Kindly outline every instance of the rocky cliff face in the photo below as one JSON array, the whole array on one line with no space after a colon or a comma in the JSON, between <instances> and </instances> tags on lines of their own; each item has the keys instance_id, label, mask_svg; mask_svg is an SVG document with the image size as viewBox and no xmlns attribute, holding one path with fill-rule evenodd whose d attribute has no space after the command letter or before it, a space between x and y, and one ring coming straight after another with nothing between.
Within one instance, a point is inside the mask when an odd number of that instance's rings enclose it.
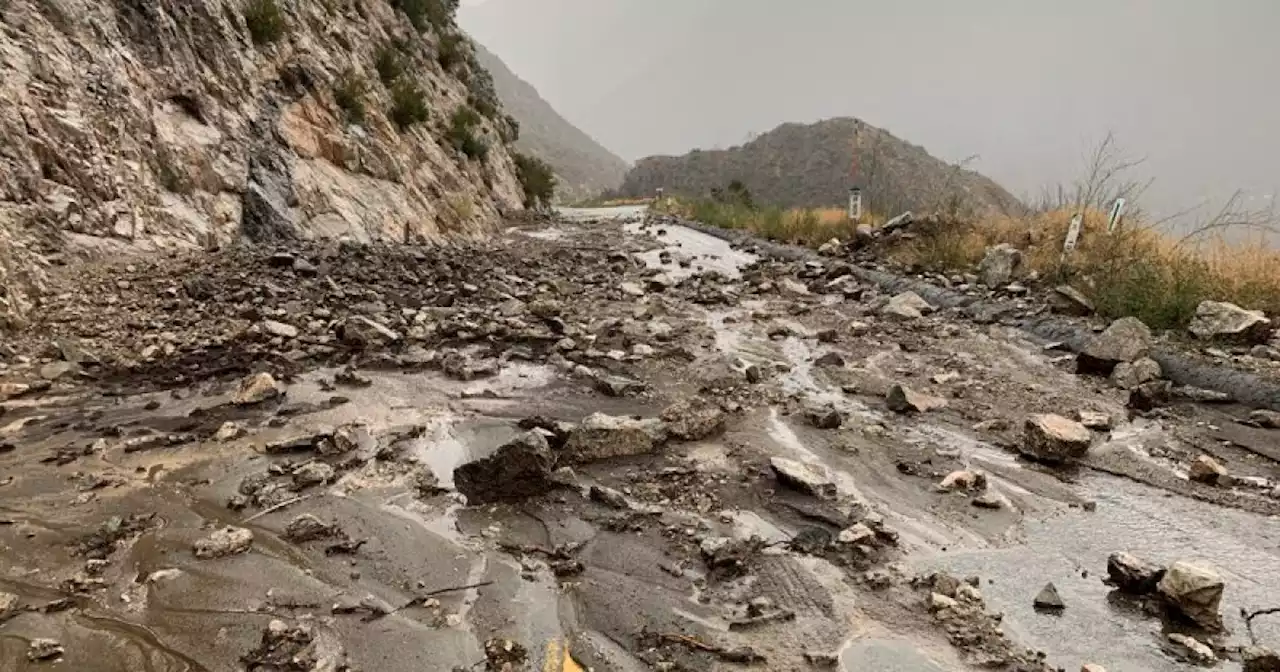
<instances>
[{"instance_id":1,"label":"rocky cliff face","mask_svg":"<svg viewBox=\"0 0 1280 672\"><path fill-rule=\"evenodd\" d=\"M504 210L521 208L521 189L504 141L512 135L493 94L491 82L453 22L450 0L227 0L0 0L0 225L12 239L8 256L70 249L165 248L202 245L243 236L255 240L345 235L360 240L434 237L446 232L480 232ZM454 112L466 105L482 111L458 130ZM406 112L416 100L429 111L424 121ZM473 140L465 152L459 134Z\"/></svg>"}]
</instances>

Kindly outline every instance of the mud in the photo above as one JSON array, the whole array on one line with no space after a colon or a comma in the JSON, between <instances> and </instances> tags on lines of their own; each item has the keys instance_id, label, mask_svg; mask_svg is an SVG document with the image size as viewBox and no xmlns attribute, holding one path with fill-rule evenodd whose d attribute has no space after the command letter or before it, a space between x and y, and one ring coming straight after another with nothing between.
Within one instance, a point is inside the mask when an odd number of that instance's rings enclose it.
<instances>
[{"instance_id":1,"label":"mud","mask_svg":"<svg viewBox=\"0 0 1280 672\"><path fill-rule=\"evenodd\" d=\"M0 591L17 596L18 610L0 617L0 669L37 670L51 665L27 659L28 642L50 637L64 646L61 670L232 671L271 653L272 621L354 670L474 670L500 658L532 670L638 670L837 669L887 671L1077 669L1088 661L1115 670L1192 670L1163 636L1176 629L1208 640L1223 658L1250 641L1239 611L1268 607L1280 574L1275 491L1280 468L1263 446L1278 433L1241 424L1248 408L1183 403L1134 417L1106 381L1076 376L1058 353L1011 327L976 323L951 308L906 324L879 316L880 290L860 279L854 292L835 263L773 262L693 230L645 222L643 209L567 211L556 222L515 225L493 240L446 248L296 247L285 250L224 250L218 256L128 260L62 278L66 288L9 352L4 381L31 385L72 339L99 361L5 401L0 490ZM1225 633L1202 633L1111 591L1101 580L1114 551L1128 551L1163 564L1186 558L1207 562L1226 577ZM593 413L656 419L678 402L725 418L663 441L656 453L569 462L560 458L573 426ZM1115 419L1082 461L1062 468L1025 462L1014 449L1027 413L1099 411ZM488 458L529 428L545 433L550 456L534 481L510 484L511 496L478 505L455 491L454 469ZM228 524L254 533L247 553L197 559L193 542ZM813 495L779 482L768 464L776 456L811 465L834 485ZM285 388L283 397L247 407L230 403L241 375L269 370ZM888 409L885 396L895 382L947 401L945 407L904 416ZM976 491L939 491L936 484L960 468L981 472L997 509L975 507ZM1202 452L1216 456L1238 480L1216 487L1187 480L1186 466ZM398 334L383 342L342 338L345 321L358 314ZM1031 600L1050 581L1067 605L1058 616L1035 612ZM1252 629L1260 644L1280 645L1280 621L1258 618ZM290 522L306 514L328 526L324 535L289 534ZM265 337L257 327L267 317L297 327ZM813 421L815 407L839 415L839 429ZM94 311L112 298L128 317L101 317ZM930 611L938 590L957 607ZM977 589L959 588L953 577L976 577Z\"/></svg>"}]
</instances>

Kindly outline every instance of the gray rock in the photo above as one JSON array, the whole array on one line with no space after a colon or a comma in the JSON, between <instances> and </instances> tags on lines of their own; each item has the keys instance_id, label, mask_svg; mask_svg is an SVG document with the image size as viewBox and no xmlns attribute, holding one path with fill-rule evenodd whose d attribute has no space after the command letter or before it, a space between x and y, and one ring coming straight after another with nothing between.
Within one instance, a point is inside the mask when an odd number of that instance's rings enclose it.
<instances>
[{"instance_id":1,"label":"gray rock","mask_svg":"<svg viewBox=\"0 0 1280 672\"><path fill-rule=\"evenodd\" d=\"M469 504L524 498L542 494L554 487L555 483L551 476L556 463L545 436L537 431L528 431L501 447L490 456L455 468L453 475L455 486L459 492L466 496Z\"/></svg>"},{"instance_id":2,"label":"gray rock","mask_svg":"<svg viewBox=\"0 0 1280 672\"><path fill-rule=\"evenodd\" d=\"M383 347L401 340L401 335L380 323L364 316L350 316L339 325L339 336L342 342L350 346L362 348Z\"/></svg>"},{"instance_id":3,"label":"gray rock","mask_svg":"<svg viewBox=\"0 0 1280 672\"><path fill-rule=\"evenodd\" d=\"M902 321L909 321L917 319L933 311L933 306L917 294L911 291L907 291L894 296L889 301L880 311L883 316Z\"/></svg>"},{"instance_id":4,"label":"gray rock","mask_svg":"<svg viewBox=\"0 0 1280 672\"><path fill-rule=\"evenodd\" d=\"M845 359L839 352L833 351L828 351L814 360L814 366L823 367L839 368L845 366Z\"/></svg>"},{"instance_id":5,"label":"gray rock","mask_svg":"<svg viewBox=\"0 0 1280 672\"><path fill-rule=\"evenodd\" d=\"M333 467L326 463L314 460L295 467L292 473L292 478L295 485L300 488L327 483L335 477L335 471Z\"/></svg>"},{"instance_id":6,"label":"gray rock","mask_svg":"<svg viewBox=\"0 0 1280 672\"><path fill-rule=\"evenodd\" d=\"M262 372L245 377L240 382L238 388L231 399L233 404L245 406L261 403L284 395L284 388L268 373Z\"/></svg>"},{"instance_id":7,"label":"gray rock","mask_svg":"<svg viewBox=\"0 0 1280 672\"><path fill-rule=\"evenodd\" d=\"M671 436L682 440L693 441L704 439L723 431L725 422L725 414L719 405L700 397L675 402L660 414Z\"/></svg>"},{"instance_id":8,"label":"gray rock","mask_svg":"<svg viewBox=\"0 0 1280 672\"><path fill-rule=\"evenodd\" d=\"M310 513L297 516L286 525L282 536L287 540L294 543L303 543L333 536L338 532L336 526L325 523Z\"/></svg>"},{"instance_id":9,"label":"gray rock","mask_svg":"<svg viewBox=\"0 0 1280 672\"><path fill-rule=\"evenodd\" d=\"M0 591L0 623L9 615L16 612L20 603L18 596L11 593Z\"/></svg>"},{"instance_id":10,"label":"gray rock","mask_svg":"<svg viewBox=\"0 0 1280 672\"><path fill-rule=\"evenodd\" d=\"M1047 610L1061 610L1065 608L1065 604L1061 598L1054 584L1050 582L1043 587L1033 600L1033 606L1038 609Z\"/></svg>"},{"instance_id":11,"label":"gray rock","mask_svg":"<svg viewBox=\"0 0 1280 672\"><path fill-rule=\"evenodd\" d=\"M1158 380L1144 383L1129 392L1127 406L1133 410L1142 411L1148 411L1168 404L1172 398L1173 394L1172 384L1166 380Z\"/></svg>"},{"instance_id":12,"label":"gray rock","mask_svg":"<svg viewBox=\"0 0 1280 672\"><path fill-rule=\"evenodd\" d=\"M639 284L632 282L623 282L618 286L624 295L635 297L643 297L646 293L644 289Z\"/></svg>"},{"instance_id":13,"label":"gray rock","mask_svg":"<svg viewBox=\"0 0 1280 672\"><path fill-rule=\"evenodd\" d=\"M299 330L295 327L291 325L277 321L268 319L263 321L260 325L262 332L268 335L281 338L288 339L296 338L299 334Z\"/></svg>"},{"instance_id":14,"label":"gray rock","mask_svg":"<svg viewBox=\"0 0 1280 672\"><path fill-rule=\"evenodd\" d=\"M1217 658L1212 649L1201 641L1193 637L1177 632L1167 634L1167 639L1171 642L1184 648L1189 658L1198 663L1204 665L1211 665L1217 662Z\"/></svg>"},{"instance_id":15,"label":"gray rock","mask_svg":"<svg viewBox=\"0 0 1280 672\"><path fill-rule=\"evenodd\" d=\"M68 361L55 361L43 365L40 369L40 377L49 381L56 381L66 377L69 377L79 372L80 368L79 365Z\"/></svg>"},{"instance_id":16,"label":"gray rock","mask_svg":"<svg viewBox=\"0 0 1280 672\"><path fill-rule=\"evenodd\" d=\"M971 500L971 504L975 507L994 510L1002 509L1007 506L1007 500L998 493L987 491L976 496Z\"/></svg>"},{"instance_id":17,"label":"gray rock","mask_svg":"<svg viewBox=\"0 0 1280 672\"><path fill-rule=\"evenodd\" d=\"M1242 653L1243 672L1280 672L1280 654L1269 648L1261 646L1248 646L1243 648Z\"/></svg>"},{"instance_id":18,"label":"gray rock","mask_svg":"<svg viewBox=\"0 0 1280 672\"><path fill-rule=\"evenodd\" d=\"M598 485L592 485L589 491L590 499L605 505L611 508L622 510L629 509L630 506L625 496L620 492L614 489Z\"/></svg>"},{"instance_id":19,"label":"gray rock","mask_svg":"<svg viewBox=\"0 0 1280 672\"><path fill-rule=\"evenodd\" d=\"M667 430L663 422L657 419L636 420L631 418L610 416L602 413L594 413L586 418L571 432L564 448L564 460L581 463L613 458L652 453L667 438Z\"/></svg>"},{"instance_id":20,"label":"gray rock","mask_svg":"<svg viewBox=\"0 0 1280 672\"><path fill-rule=\"evenodd\" d=\"M1055 288L1050 296L1050 303L1052 310L1062 314L1076 316L1087 316L1093 314L1096 309L1093 303L1080 291L1068 285L1061 285Z\"/></svg>"},{"instance_id":21,"label":"gray rock","mask_svg":"<svg viewBox=\"0 0 1280 672\"><path fill-rule=\"evenodd\" d=\"M898 413L921 413L943 408L948 404L945 399L917 392L904 385L896 383L889 390L886 397L886 404L889 409Z\"/></svg>"},{"instance_id":22,"label":"gray rock","mask_svg":"<svg viewBox=\"0 0 1280 672\"><path fill-rule=\"evenodd\" d=\"M1201 455L1192 462L1188 470L1190 480L1211 485L1218 485L1226 482L1228 478L1228 472L1219 462L1209 455Z\"/></svg>"},{"instance_id":23,"label":"gray rock","mask_svg":"<svg viewBox=\"0 0 1280 672\"><path fill-rule=\"evenodd\" d=\"M1252 344L1261 344L1267 342L1274 325L1261 311L1248 310L1227 302L1209 301L1202 301L1198 306L1188 328L1192 335L1203 340Z\"/></svg>"},{"instance_id":24,"label":"gray rock","mask_svg":"<svg viewBox=\"0 0 1280 672\"><path fill-rule=\"evenodd\" d=\"M31 640L28 645L27 656L28 660L35 662L38 661L45 661L59 658L64 655L65 650L62 644L56 640L45 638L36 638Z\"/></svg>"},{"instance_id":25,"label":"gray rock","mask_svg":"<svg viewBox=\"0 0 1280 672\"><path fill-rule=\"evenodd\" d=\"M1081 410L1077 412L1077 420L1084 426L1092 430L1106 431L1111 429L1113 424L1113 419L1109 414L1101 412L1085 410Z\"/></svg>"},{"instance_id":26,"label":"gray rock","mask_svg":"<svg viewBox=\"0 0 1280 672\"><path fill-rule=\"evenodd\" d=\"M1010 282L1022 264L1022 252L1006 243L988 247L978 268L978 274L982 282L989 287L1000 287Z\"/></svg>"},{"instance_id":27,"label":"gray rock","mask_svg":"<svg viewBox=\"0 0 1280 672\"><path fill-rule=\"evenodd\" d=\"M253 541L253 533L248 529L229 526L214 532L207 537L196 541L194 545L194 552L197 558L210 559L245 553L251 548Z\"/></svg>"},{"instance_id":28,"label":"gray rock","mask_svg":"<svg viewBox=\"0 0 1280 672\"><path fill-rule=\"evenodd\" d=\"M812 406L804 410L805 416L812 425L817 428L826 430L837 429L843 424L843 418L840 412L830 405L824 405L820 406Z\"/></svg>"},{"instance_id":29,"label":"gray rock","mask_svg":"<svg viewBox=\"0 0 1280 672\"><path fill-rule=\"evenodd\" d=\"M1116 365L1111 374L1110 379L1118 388L1126 391L1135 389L1141 384L1161 378L1163 372L1158 362L1148 357L1144 357L1131 362L1121 362Z\"/></svg>"},{"instance_id":30,"label":"gray rock","mask_svg":"<svg viewBox=\"0 0 1280 672\"><path fill-rule=\"evenodd\" d=\"M770 466L781 483L794 489L822 498L834 498L837 493L837 488L828 471L824 466L807 463L780 457L773 457L770 461Z\"/></svg>"},{"instance_id":31,"label":"gray rock","mask_svg":"<svg viewBox=\"0 0 1280 672\"><path fill-rule=\"evenodd\" d=\"M1221 627L1219 608L1225 585L1221 576L1213 570L1185 561L1179 561L1172 564L1158 583L1157 589L1160 595L1173 607L1183 615L1199 625L1209 629L1217 629Z\"/></svg>"},{"instance_id":32,"label":"gray rock","mask_svg":"<svg viewBox=\"0 0 1280 672\"><path fill-rule=\"evenodd\" d=\"M1092 436L1088 429L1076 421L1054 414L1037 414L1027 418L1024 427L1024 434L1020 449L1023 454L1045 462L1061 462L1082 457L1091 445Z\"/></svg>"},{"instance_id":33,"label":"gray rock","mask_svg":"<svg viewBox=\"0 0 1280 672\"><path fill-rule=\"evenodd\" d=\"M1118 363L1131 362L1147 356L1152 343L1152 335L1147 326L1135 317L1125 317L1115 321L1103 332L1093 337L1077 358L1077 371L1083 374L1110 375Z\"/></svg>"},{"instance_id":34,"label":"gray rock","mask_svg":"<svg viewBox=\"0 0 1280 672\"><path fill-rule=\"evenodd\" d=\"M1280 412L1264 409L1258 409L1251 411L1249 417L1250 421L1260 427L1271 429L1280 429Z\"/></svg>"},{"instance_id":35,"label":"gray rock","mask_svg":"<svg viewBox=\"0 0 1280 672\"><path fill-rule=\"evenodd\" d=\"M1123 592L1138 595L1144 595L1154 592L1165 573L1165 568L1124 552L1118 552L1110 555L1107 562L1108 582Z\"/></svg>"}]
</instances>

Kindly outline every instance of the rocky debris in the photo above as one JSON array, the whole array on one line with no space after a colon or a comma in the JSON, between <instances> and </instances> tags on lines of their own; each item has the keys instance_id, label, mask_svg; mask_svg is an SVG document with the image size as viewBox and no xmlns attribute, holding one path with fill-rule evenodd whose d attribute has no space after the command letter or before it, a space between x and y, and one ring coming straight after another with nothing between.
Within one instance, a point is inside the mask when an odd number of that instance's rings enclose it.
<instances>
[{"instance_id":1,"label":"rocky debris","mask_svg":"<svg viewBox=\"0 0 1280 672\"><path fill-rule=\"evenodd\" d=\"M0 591L0 623L5 620L11 615L17 612L20 602L18 596L4 591Z\"/></svg>"},{"instance_id":2,"label":"rocky debris","mask_svg":"<svg viewBox=\"0 0 1280 672\"><path fill-rule=\"evenodd\" d=\"M841 368L845 366L845 359L839 352L833 351L829 351L814 359L814 365L818 367L829 368Z\"/></svg>"},{"instance_id":3,"label":"rocky debris","mask_svg":"<svg viewBox=\"0 0 1280 672\"><path fill-rule=\"evenodd\" d=\"M536 431L527 431L503 446L490 456L458 467L454 470L453 477L456 489L466 496L469 504L524 498L539 495L554 487L551 475L556 463L544 434Z\"/></svg>"},{"instance_id":4,"label":"rocky debris","mask_svg":"<svg viewBox=\"0 0 1280 672\"><path fill-rule=\"evenodd\" d=\"M339 325L339 336L343 343L358 348L364 348L385 347L401 340L401 335L381 323L366 317L357 315L349 317Z\"/></svg>"},{"instance_id":5,"label":"rocky debris","mask_svg":"<svg viewBox=\"0 0 1280 672\"><path fill-rule=\"evenodd\" d=\"M1144 383L1129 392L1127 407L1135 411L1149 411L1167 405L1173 399L1173 387L1169 380L1158 380Z\"/></svg>"},{"instance_id":6,"label":"rocky debris","mask_svg":"<svg viewBox=\"0 0 1280 672\"><path fill-rule=\"evenodd\" d=\"M1218 485L1228 482L1228 472L1219 462L1209 455L1201 455L1192 462L1188 470L1190 480L1211 485Z\"/></svg>"},{"instance_id":7,"label":"rocky debris","mask_svg":"<svg viewBox=\"0 0 1280 672\"><path fill-rule=\"evenodd\" d=\"M338 532L337 526L325 523L312 514L301 514L292 519L286 526L282 536L287 540L294 543L302 543L335 536Z\"/></svg>"},{"instance_id":8,"label":"rocky debris","mask_svg":"<svg viewBox=\"0 0 1280 672\"><path fill-rule=\"evenodd\" d=\"M283 386L279 384L271 374L265 372L261 372L249 376L241 380L237 389L232 398L232 403L238 405L245 406L257 404L280 397L285 393Z\"/></svg>"},{"instance_id":9,"label":"rocky debris","mask_svg":"<svg viewBox=\"0 0 1280 672\"><path fill-rule=\"evenodd\" d=\"M528 658L528 652L526 648L518 643L508 639L500 638L491 638L484 643L485 661L485 671L490 672L517 672L524 669L524 664Z\"/></svg>"},{"instance_id":10,"label":"rocky debris","mask_svg":"<svg viewBox=\"0 0 1280 672\"><path fill-rule=\"evenodd\" d=\"M745 539L731 539L727 537L706 537L699 542L699 551L707 567L718 580L740 576L748 570L751 562L758 556L765 546L764 541L758 537L753 536Z\"/></svg>"},{"instance_id":11,"label":"rocky debris","mask_svg":"<svg viewBox=\"0 0 1280 672\"><path fill-rule=\"evenodd\" d=\"M1270 429L1280 429L1280 412L1264 409L1257 409L1250 412L1248 420L1259 427Z\"/></svg>"},{"instance_id":12,"label":"rocky debris","mask_svg":"<svg viewBox=\"0 0 1280 672\"><path fill-rule=\"evenodd\" d=\"M1054 311L1062 314L1081 317L1093 314L1096 309L1091 300L1078 290L1068 285L1056 286L1050 296L1050 305Z\"/></svg>"},{"instance_id":13,"label":"rocky debris","mask_svg":"<svg viewBox=\"0 0 1280 672\"><path fill-rule=\"evenodd\" d=\"M1023 454L1041 461L1054 463L1067 461L1081 457L1088 451L1092 441L1092 435L1085 426L1077 422L1055 414L1037 414L1027 418L1024 427L1023 441L1018 446Z\"/></svg>"},{"instance_id":14,"label":"rocky debris","mask_svg":"<svg viewBox=\"0 0 1280 672\"><path fill-rule=\"evenodd\" d=\"M158 523L157 514L153 513L133 514L126 516L114 516L110 518L91 533L78 540L75 545L75 553L92 559L106 559L124 541L144 532Z\"/></svg>"},{"instance_id":15,"label":"rocky debris","mask_svg":"<svg viewBox=\"0 0 1280 672\"><path fill-rule=\"evenodd\" d=\"M213 439L218 442L229 442L240 438L245 435L246 431L244 427L233 421L225 421L215 433Z\"/></svg>"},{"instance_id":16,"label":"rocky debris","mask_svg":"<svg viewBox=\"0 0 1280 672\"><path fill-rule=\"evenodd\" d=\"M1219 629L1221 625L1219 607L1224 590L1224 582L1221 576L1212 570L1186 561L1178 561L1169 566L1157 586L1158 593L1177 611L1195 623L1208 629Z\"/></svg>"},{"instance_id":17,"label":"rocky debris","mask_svg":"<svg viewBox=\"0 0 1280 672\"><path fill-rule=\"evenodd\" d=\"M1199 304L1188 328L1189 332L1198 339L1242 343L1251 345L1266 343L1274 325L1262 311L1248 310L1230 303L1206 300Z\"/></svg>"},{"instance_id":18,"label":"rocky debris","mask_svg":"<svg viewBox=\"0 0 1280 672\"><path fill-rule=\"evenodd\" d=\"M1081 410L1077 412L1077 420L1084 426L1092 430L1104 431L1111 430L1113 423L1113 419L1109 414L1101 412L1085 410Z\"/></svg>"},{"instance_id":19,"label":"rocky debris","mask_svg":"<svg viewBox=\"0 0 1280 672\"><path fill-rule=\"evenodd\" d=\"M45 638L35 638L30 641L28 645L27 656L28 660L35 662L52 660L63 656L65 652L63 645L57 640Z\"/></svg>"},{"instance_id":20,"label":"rocky debris","mask_svg":"<svg viewBox=\"0 0 1280 672\"><path fill-rule=\"evenodd\" d=\"M827 430L838 429L843 423L843 415L831 405L813 405L807 407L804 412L805 417L815 428Z\"/></svg>"},{"instance_id":21,"label":"rocky debris","mask_svg":"<svg viewBox=\"0 0 1280 672\"><path fill-rule=\"evenodd\" d=\"M1159 379L1163 373L1159 363L1147 357L1143 357L1132 362L1121 362L1116 365L1111 374L1110 379L1118 388L1128 391L1135 389L1144 383Z\"/></svg>"},{"instance_id":22,"label":"rocky debris","mask_svg":"<svg viewBox=\"0 0 1280 672\"><path fill-rule=\"evenodd\" d=\"M262 333L269 336L287 339L297 338L299 334L298 328L285 323L268 319L261 322L258 326Z\"/></svg>"},{"instance_id":23,"label":"rocky debris","mask_svg":"<svg viewBox=\"0 0 1280 672\"><path fill-rule=\"evenodd\" d=\"M978 267L978 274L983 284L992 288L1004 286L1010 282L1022 264L1022 255L1021 251L1006 243L1001 244L987 248L983 258Z\"/></svg>"},{"instance_id":24,"label":"rocky debris","mask_svg":"<svg viewBox=\"0 0 1280 672\"><path fill-rule=\"evenodd\" d=\"M1040 592L1035 597L1033 601L1033 605L1037 610L1059 611L1065 608L1065 604L1054 584L1051 582L1044 586Z\"/></svg>"},{"instance_id":25,"label":"rocky debris","mask_svg":"<svg viewBox=\"0 0 1280 672\"><path fill-rule=\"evenodd\" d=\"M896 382L888 391L886 399L886 404L889 409L898 413L921 413L943 408L948 404L945 399L917 392L906 386Z\"/></svg>"},{"instance_id":26,"label":"rocky debris","mask_svg":"<svg viewBox=\"0 0 1280 672\"><path fill-rule=\"evenodd\" d=\"M246 672L346 672L348 668L344 649L335 635L321 628L314 622L306 621L290 624L274 618L264 629L258 646L240 659L246 665Z\"/></svg>"},{"instance_id":27,"label":"rocky debris","mask_svg":"<svg viewBox=\"0 0 1280 672\"><path fill-rule=\"evenodd\" d=\"M292 471L293 483L297 488L301 489L330 482L336 477L336 470L329 464L316 460L311 460L295 467Z\"/></svg>"},{"instance_id":28,"label":"rocky debris","mask_svg":"<svg viewBox=\"0 0 1280 672\"><path fill-rule=\"evenodd\" d=\"M218 530L208 536L195 542L194 551L197 558L210 559L245 553L251 548L253 541L253 533L248 529L229 526Z\"/></svg>"},{"instance_id":29,"label":"rocky debris","mask_svg":"<svg viewBox=\"0 0 1280 672\"><path fill-rule=\"evenodd\" d=\"M370 378L361 374L354 368L347 366L338 371L334 376L334 382L336 385L360 388L364 388L372 386L373 382Z\"/></svg>"},{"instance_id":30,"label":"rocky debris","mask_svg":"<svg viewBox=\"0 0 1280 672\"><path fill-rule=\"evenodd\" d=\"M1241 652L1241 657L1243 665L1243 672L1280 672L1280 654L1269 648L1257 645L1244 647Z\"/></svg>"},{"instance_id":31,"label":"rocky debris","mask_svg":"<svg viewBox=\"0 0 1280 672\"><path fill-rule=\"evenodd\" d=\"M1135 595L1146 595L1156 591L1160 581L1164 576L1166 570L1162 567L1125 552L1118 552L1110 555L1107 562L1108 584L1114 586L1123 592Z\"/></svg>"},{"instance_id":32,"label":"rocky debris","mask_svg":"<svg viewBox=\"0 0 1280 672\"><path fill-rule=\"evenodd\" d=\"M638 381L623 377L605 374L599 374L594 381L594 388L606 396L618 398L640 393L646 389L646 385Z\"/></svg>"},{"instance_id":33,"label":"rocky debris","mask_svg":"<svg viewBox=\"0 0 1280 672\"><path fill-rule=\"evenodd\" d=\"M997 510L1009 507L1009 501L1002 495L993 491L988 491L976 495L970 502L974 507L992 510Z\"/></svg>"},{"instance_id":34,"label":"rocky debris","mask_svg":"<svg viewBox=\"0 0 1280 672\"><path fill-rule=\"evenodd\" d=\"M1126 317L1113 321L1109 327L1100 334L1095 335L1077 357L1077 371L1082 374L1089 374L1106 376L1110 375L1117 365L1123 362L1131 362L1147 356L1153 340L1149 328L1136 317Z\"/></svg>"},{"instance_id":35,"label":"rocky debris","mask_svg":"<svg viewBox=\"0 0 1280 672\"><path fill-rule=\"evenodd\" d=\"M987 479L985 474L968 470L959 470L949 473L938 485L938 489L942 491L966 490L985 490L987 486Z\"/></svg>"},{"instance_id":36,"label":"rocky debris","mask_svg":"<svg viewBox=\"0 0 1280 672\"><path fill-rule=\"evenodd\" d=\"M1191 636L1176 632L1166 635L1169 641L1185 650L1187 657L1197 663L1204 665L1211 665L1217 662L1217 658L1212 649L1201 641Z\"/></svg>"},{"instance_id":37,"label":"rocky debris","mask_svg":"<svg viewBox=\"0 0 1280 672\"><path fill-rule=\"evenodd\" d=\"M889 301L880 311L883 316L902 321L908 321L918 319L934 310L933 306L913 291L906 291L892 297Z\"/></svg>"},{"instance_id":38,"label":"rocky debris","mask_svg":"<svg viewBox=\"0 0 1280 672\"><path fill-rule=\"evenodd\" d=\"M723 431L726 419L724 411L718 404L701 397L695 397L690 399L679 401L664 409L660 416L671 436L681 440L692 441L702 440Z\"/></svg>"},{"instance_id":39,"label":"rocky debris","mask_svg":"<svg viewBox=\"0 0 1280 672\"><path fill-rule=\"evenodd\" d=\"M602 413L595 413L586 417L570 434L563 451L563 459L572 462L582 463L614 458L652 453L667 437L667 428L660 419L639 419L612 416Z\"/></svg>"},{"instance_id":40,"label":"rocky debris","mask_svg":"<svg viewBox=\"0 0 1280 672\"><path fill-rule=\"evenodd\" d=\"M826 467L781 457L772 457L770 461L770 466L780 482L788 487L822 498L834 498L837 493L837 487Z\"/></svg>"},{"instance_id":41,"label":"rocky debris","mask_svg":"<svg viewBox=\"0 0 1280 672\"><path fill-rule=\"evenodd\" d=\"M362 450L371 450L378 444L365 425L352 423L340 426L334 429L331 435L315 442L315 451L322 456L339 456Z\"/></svg>"},{"instance_id":42,"label":"rocky debris","mask_svg":"<svg viewBox=\"0 0 1280 672\"><path fill-rule=\"evenodd\" d=\"M80 367L74 363L63 361L55 361L42 366L39 371L40 377L48 381L56 381L74 375L80 371Z\"/></svg>"},{"instance_id":43,"label":"rocky debris","mask_svg":"<svg viewBox=\"0 0 1280 672\"><path fill-rule=\"evenodd\" d=\"M624 494L612 488L599 485L592 485L589 490L589 496L592 501L595 501L611 508L623 510L631 508Z\"/></svg>"}]
</instances>

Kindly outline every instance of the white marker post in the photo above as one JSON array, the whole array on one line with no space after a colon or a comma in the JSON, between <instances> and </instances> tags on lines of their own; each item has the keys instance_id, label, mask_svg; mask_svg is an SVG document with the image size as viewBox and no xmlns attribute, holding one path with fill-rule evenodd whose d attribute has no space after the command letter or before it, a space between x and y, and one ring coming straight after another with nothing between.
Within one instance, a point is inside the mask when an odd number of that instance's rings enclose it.
<instances>
[{"instance_id":1,"label":"white marker post","mask_svg":"<svg viewBox=\"0 0 1280 672\"><path fill-rule=\"evenodd\" d=\"M1108 233L1114 232L1120 224L1126 202L1125 198L1117 198L1112 207L1109 215L1108 226Z\"/></svg>"},{"instance_id":2,"label":"white marker post","mask_svg":"<svg viewBox=\"0 0 1280 672\"><path fill-rule=\"evenodd\" d=\"M860 221L862 210L862 198L861 189L854 187L850 189L848 208L848 217L850 221L855 222Z\"/></svg>"},{"instance_id":3,"label":"white marker post","mask_svg":"<svg viewBox=\"0 0 1280 672\"><path fill-rule=\"evenodd\" d=\"M1083 222L1083 214L1077 213L1071 220L1064 244L1062 255L1063 261L1076 248L1081 231Z\"/></svg>"}]
</instances>

